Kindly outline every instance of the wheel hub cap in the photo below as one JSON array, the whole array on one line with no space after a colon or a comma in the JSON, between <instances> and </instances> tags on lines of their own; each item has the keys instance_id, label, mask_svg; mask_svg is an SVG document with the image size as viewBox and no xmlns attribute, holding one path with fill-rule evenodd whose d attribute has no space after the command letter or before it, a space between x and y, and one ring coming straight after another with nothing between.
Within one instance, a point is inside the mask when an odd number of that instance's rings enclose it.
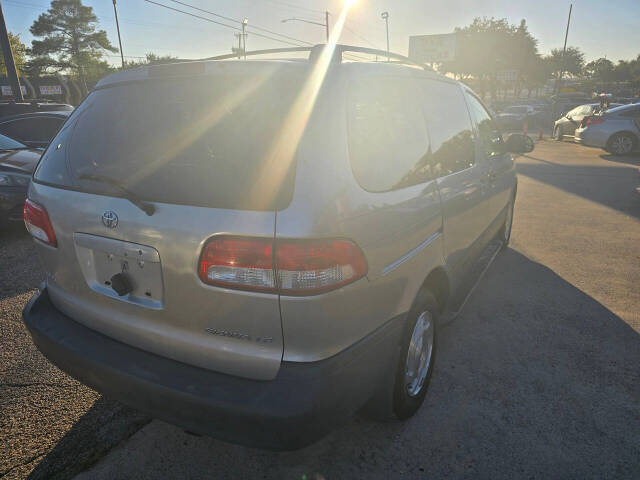
<instances>
[{"instance_id":1,"label":"wheel hub cap","mask_svg":"<svg viewBox=\"0 0 640 480\"><path fill-rule=\"evenodd\" d=\"M434 341L434 329L433 318L429 312L425 310L418 318L415 324L409 346L405 374L405 383L409 396L417 396L422 390L430 366Z\"/></svg>"},{"instance_id":2,"label":"wheel hub cap","mask_svg":"<svg viewBox=\"0 0 640 480\"><path fill-rule=\"evenodd\" d=\"M613 150L618 153L627 153L631 150L632 146L632 140L625 136L621 136L614 139L613 144Z\"/></svg>"}]
</instances>

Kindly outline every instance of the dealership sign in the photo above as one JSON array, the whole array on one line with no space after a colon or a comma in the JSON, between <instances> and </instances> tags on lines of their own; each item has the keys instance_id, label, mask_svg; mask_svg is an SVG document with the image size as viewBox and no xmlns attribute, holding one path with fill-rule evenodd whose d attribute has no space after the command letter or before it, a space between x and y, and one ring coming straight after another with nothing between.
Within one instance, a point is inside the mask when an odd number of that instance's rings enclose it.
<instances>
[{"instance_id":1,"label":"dealership sign","mask_svg":"<svg viewBox=\"0 0 640 480\"><path fill-rule=\"evenodd\" d=\"M60 85L41 85L40 87L39 85L40 94L43 95L62 95L62 86Z\"/></svg>"},{"instance_id":2,"label":"dealership sign","mask_svg":"<svg viewBox=\"0 0 640 480\"><path fill-rule=\"evenodd\" d=\"M0 87L1 89L2 96L13 96L13 91L11 86L3 85ZM27 91L25 86L21 85L20 89L23 95L26 95Z\"/></svg>"},{"instance_id":3,"label":"dealership sign","mask_svg":"<svg viewBox=\"0 0 640 480\"><path fill-rule=\"evenodd\" d=\"M440 63L454 60L456 52L456 33L449 34L423 35L409 37L409 57L413 60L420 63Z\"/></svg>"}]
</instances>

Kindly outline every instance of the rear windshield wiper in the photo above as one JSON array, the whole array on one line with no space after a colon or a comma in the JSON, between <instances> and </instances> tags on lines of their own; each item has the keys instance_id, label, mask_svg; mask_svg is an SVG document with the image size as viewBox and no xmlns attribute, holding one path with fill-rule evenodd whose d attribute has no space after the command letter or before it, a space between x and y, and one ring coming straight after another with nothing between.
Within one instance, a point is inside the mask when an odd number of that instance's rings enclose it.
<instances>
[{"instance_id":1,"label":"rear windshield wiper","mask_svg":"<svg viewBox=\"0 0 640 480\"><path fill-rule=\"evenodd\" d=\"M152 204L141 199L134 193L125 187L124 186L121 181L107 176L91 174L82 174L77 178L96 182L109 184L115 186L122 194L123 198L124 198L143 211L150 217L155 211L155 206Z\"/></svg>"}]
</instances>

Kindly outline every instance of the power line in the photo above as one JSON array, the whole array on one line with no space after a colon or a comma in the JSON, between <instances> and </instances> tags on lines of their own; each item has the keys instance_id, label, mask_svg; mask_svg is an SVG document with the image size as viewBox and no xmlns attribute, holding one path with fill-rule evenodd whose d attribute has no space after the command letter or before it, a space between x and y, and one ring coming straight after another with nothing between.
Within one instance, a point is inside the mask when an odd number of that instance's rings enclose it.
<instances>
[{"instance_id":1,"label":"power line","mask_svg":"<svg viewBox=\"0 0 640 480\"><path fill-rule=\"evenodd\" d=\"M177 12L182 13L186 15L213 23L234 30L241 31L241 28L240 28L205 17L188 12L163 4L156 2L152 0L144 0L145 2L153 4ZM294 46L301 46L298 44L296 44L280 39L254 32L251 32L253 35L275 41ZM299 42L304 43L303 41L295 39Z\"/></svg>"},{"instance_id":2,"label":"power line","mask_svg":"<svg viewBox=\"0 0 640 480\"><path fill-rule=\"evenodd\" d=\"M323 10L319 10L301 6L297 5L281 0L269 0L273 3L277 4L282 5L291 9L295 9L309 12L323 14L324 16L325 11Z\"/></svg>"},{"instance_id":3,"label":"power line","mask_svg":"<svg viewBox=\"0 0 640 480\"><path fill-rule=\"evenodd\" d=\"M346 24L342 26L345 28L345 29L371 46L377 49L379 48L379 47L366 38L360 34L359 34L354 30L349 27Z\"/></svg>"},{"instance_id":4,"label":"power line","mask_svg":"<svg viewBox=\"0 0 640 480\"><path fill-rule=\"evenodd\" d=\"M213 12L205 9L200 8L178 0L168 0L170 1L204 13L205 13L230 21L242 24L242 21ZM249 23L248 27L257 30L265 32L302 43L312 45L312 43L289 36L261 27ZM254 34L256 32L249 32Z\"/></svg>"}]
</instances>

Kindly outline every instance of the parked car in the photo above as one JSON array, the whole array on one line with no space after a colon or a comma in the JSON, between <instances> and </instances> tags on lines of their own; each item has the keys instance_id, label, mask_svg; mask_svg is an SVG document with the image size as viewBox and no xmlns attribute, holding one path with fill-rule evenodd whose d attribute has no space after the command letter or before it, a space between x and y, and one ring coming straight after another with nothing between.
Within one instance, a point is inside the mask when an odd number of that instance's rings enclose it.
<instances>
[{"instance_id":1,"label":"parked car","mask_svg":"<svg viewBox=\"0 0 640 480\"><path fill-rule=\"evenodd\" d=\"M600 103L591 103L589 104L581 105L571 110L554 122L553 137L557 140L562 141L564 137L573 137L576 129L579 127L584 117L594 115L602 112ZM611 103L608 108L614 108L622 104L617 103Z\"/></svg>"},{"instance_id":2,"label":"parked car","mask_svg":"<svg viewBox=\"0 0 640 480\"><path fill-rule=\"evenodd\" d=\"M27 188L36 165L43 151L31 149L27 146L11 138L0 134L0 224L23 220L23 207L27 194Z\"/></svg>"},{"instance_id":3,"label":"parked car","mask_svg":"<svg viewBox=\"0 0 640 480\"><path fill-rule=\"evenodd\" d=\"M99 391L189 430L252 446L291 449L310 443L362 407L379 417L404 419L414 414L424 400L435 360L439 323L455 316L487 264L509 240L517 185L511 152L532 151L532 139L516 134L505 139L473 90L427 69L387 62L340 63L341 45L319 88L317 78L322 45L312 48L309 62L274 60L247 62L213 60L138 68L105 77L74 112L46 150L33 178L24 210L25 224L35 239L47 274L45 283L22 313L35 344L55 365Z\"/></svg>"},{"instance_id":4,"label":"parked car","mask_svg":"<svg viewBox=\"0 0 640 480\"><path fill-rule=\"evenodd\" d=\"M0 118L15 115L34 112L53 111L73 111L74 107L72 105L59 103L34 100L30 102L15 102L11 101L7 102L0 102Z\"/></svg>"},{"instance_id":5,"label":"parked car","mask_svg":"<svg viewBox=\"0 0 640 480\"><path fill-rule=\"evenodd\" d=\"M54 112L47 112L29 113L7 117L0 118L0 134L4 134L18 140L28 146L36 148L43 148L47 146L50 141L55 135L71 113L71 111L58 111Z\"/></svg>"},{"instance_id":6,"label":"parked car","mask_svg":"<svg viewBox=\"0 0 640 480\"><path fill-rule=\"evenodd\" d=\"M602 148L615 155L625 155L637 150L640 137L640 104L629 104L607 110L602 114L583 118L579 128L575 132L575 141L584 145Z\"/></svg>"},{"instance_id":7,"label":"parked car","mask_svg":"<svg viewBox=\"0 0 640 480\"><path fill-rule=\"evenodd\" d=\"M505 108L502 112L497 114L495 118L501 128L505 130L519 130L523 129L525 122L530 126L533 126L538 114L537 110L532 105L513 105Z\"/></svg>"}]
</instances>

